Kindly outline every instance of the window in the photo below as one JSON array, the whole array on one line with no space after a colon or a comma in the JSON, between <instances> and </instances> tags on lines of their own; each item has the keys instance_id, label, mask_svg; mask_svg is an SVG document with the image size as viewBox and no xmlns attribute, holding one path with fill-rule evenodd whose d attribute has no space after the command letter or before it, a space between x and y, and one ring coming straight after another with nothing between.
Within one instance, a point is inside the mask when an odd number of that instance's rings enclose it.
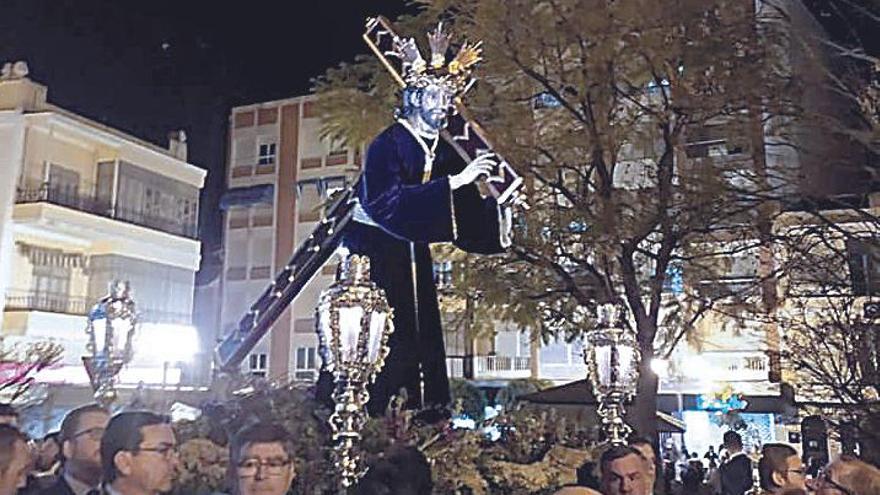
<instances>
[{"instance_id":1,"label":"window","mask_svg":"<svg viewBox=\"0 0 880 495\"><path fill-rule=\"evenodd\" d=\"M79 202L79 198L80 176L78 172L55 164L50 164L49 171L49 183L48 192L50 201L59 204L76 208Z\"/></svg>"},{"instance_id":2,"label":"window","mask_svg":"<svg viewBox=\"0 0 880 495\"><path fill-rule=\"evenodd\" d=\"M533 108L538 109L553 108L557 108L561 106L561 102L557 98L551 94L547 92L543 92L533 97Z\"/></svg>"},{"instance_id":3,"label":"window","mask_svg":"<svg viewBox=\"0 0 880 495\"><path fill-rule=\"evenodd\" d=\"M451 289L453 280L453 266L451 261L433 262L434 282L438 289L438 290Z\"/></svg>"},{"instance_id":4,"label":"window","mask_svg":"<svg viewBox=\"0 0 880 495\"><path fill-rule=\"evenodd\" d=\"M708 126L697 128L688 136L688 142L685 146L686 155L690 158L695 158L718 157L741 154L744 153L745 144L742 138L731 137L737 135L738 131L733 127L727 127L719 125L708 125Z\"/></svg>"},{"instance_id":5,"label":"window","mask_svg":"<svg viewBox=\"0 0 880 495\"><path fill-rule=\"evenodd\" d=\"M858 296L874 295L880 292L880 252L877 245L866 240L850 239L846 243L846 247L853 295Z\"/></svg>"},{"instance_id":6,"label":"window","mask_svg":"<svg viewBox=\"0 0 880 495\"><path fill-rule=\"evenodd\" d=\"M249 356L249 373L254 376L265 377L267 372L267 354L263 353L256 353Z\"/></svg>"},{"instance_id":7,"label":"window","mask_svg":"<svg viewBox=\"0 0 880 495\"><path fill-rule=\"evenodd\" d=\"M264 143L259 145L258 161L258 165L274 164L276 155L276 143Z\"/></svg>"},{"instance_id":8,"label":"window","mask_svg":"<svg viewBox=\"0 0 880 495\"><path fill-rule=\"evenodd\" d=\"M296 370L312 370L316 369L316 347L298 347L296 351Z\"/></svg>"}]
</instances>

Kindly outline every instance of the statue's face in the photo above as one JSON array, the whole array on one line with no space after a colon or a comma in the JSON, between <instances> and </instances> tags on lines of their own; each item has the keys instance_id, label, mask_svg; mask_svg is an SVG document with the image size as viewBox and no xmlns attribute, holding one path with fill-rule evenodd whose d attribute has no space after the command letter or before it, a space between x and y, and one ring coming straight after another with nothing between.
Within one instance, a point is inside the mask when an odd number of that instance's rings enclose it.
<instances>
[{"instance_id":1,"label":"statue's face","mask_svg":"<svg viewBox=\"0 0 880 495\"><path fill-rule=\"evenodd\" d=\"M446 126L447 116L449 108L451 104L451 96L447 89L439 85L431 84L422 89L419 94L418 115L427 127L433 130L438 131Z\"/></svg>"}]
</instances>

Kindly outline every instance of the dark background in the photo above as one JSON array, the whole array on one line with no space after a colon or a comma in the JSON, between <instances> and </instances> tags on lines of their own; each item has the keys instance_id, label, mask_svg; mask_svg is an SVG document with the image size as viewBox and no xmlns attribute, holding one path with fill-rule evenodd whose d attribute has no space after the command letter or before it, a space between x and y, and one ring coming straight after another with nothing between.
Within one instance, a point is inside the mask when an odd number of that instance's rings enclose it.
<instances>
[{"instance_id":1,"label":"dark background","mask_svg":"<svg viewBox=\"0 0 880 495\"><path fill-rule=\"evenodd\" d=\"M366 50L360 37L365 17L380 14L393 18L406 11L415 11L405 0L242 0L236 1L172 0L0 0L0 62L26 60L30 66L30 78L49 86L49 100L55 104L165 147L168 131L184 128L189 138L189 160L209 171L202 199L200 224L205 268L219 261L221 218L216 204L225 185L227 117L231 106L305 94L311 87L310 80L327 68ZM880 36L876 35L877 21L864 11L863 0L804 0L837 41L862 44L876 55ZM200 272L200 278L213 277L212 269Z\"/></svg>"},{"instance_id":2,"label":"dark background","mask_svg":"<svg viewBox=\"0 0 880 495\"><path fill-rule=\"evenodd\" d=\"M0 63L25 59L29 66L31 79L48 86L52 103L165 147L169 130L184 129L188 135L189 161L209 171L202 197L200 225L203 247L203 265L219 262L221 220L217 204L225 184L226 133L229 110L232 106L308 94L312 79L328 67L367 51L361 38L365 17L379 14L394 17L409 9L404 0L230 1L178 0L0 0ZM209 268L199 278L214 276Z\"/></svg>"}]
</instances>

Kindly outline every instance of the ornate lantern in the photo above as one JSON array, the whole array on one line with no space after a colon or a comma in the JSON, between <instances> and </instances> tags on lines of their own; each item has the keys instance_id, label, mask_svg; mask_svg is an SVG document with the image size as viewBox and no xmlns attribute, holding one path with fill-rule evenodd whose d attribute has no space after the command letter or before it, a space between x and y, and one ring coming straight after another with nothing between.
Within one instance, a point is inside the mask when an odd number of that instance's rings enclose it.
<instances>
[{"instance_id":1,"label":"ornate lantern","mask_svg":"<svg viewBox=\"0 0 880 495\"><path fill-rule=\"evenodd\" d=\"M621 322L621 312L617 304L601 304L597 309L598 327L587 335L584 356L589 379L592 383L599 402L598 411L606 440L612 444L626 444L626 438L631 432L631 428L624 420L624 404L634 396L636 389L640 356L636 339L633 333L624 328Z\"/></svg>"},{"instance_id":2,"label":"ornate lantern","mask_svg":"<svg viewBox=\"0 0 880 495\"><path fill-rule=\"evenodd\" d=\"M352 255L343 260L335 283L322 293L317 310L317 329L320 352L325 370L333 374L335 385L333 396L335 408L329 420L333 433L336 466L340 474L340 482L343 488L351 487L363 473L357 449L361 431L366 421L365 406L369 399L367 387L376 377L384 365L384 360L389 351L388 338L393 331L392 310L388 304L383 290L379 289L369 278L370 264L368 256Z\"/></svg>"},{"instance_id":3,"label":"ornate lantern","mask_svg":"<svg viewBox=\"0 0 880 495\"><path fill-rule=\"evenodd\" d=\"M108 295L99 300L89 313L86 331L88 338L86 348L89 355L82 358L90 379L96 400L105 406L109 406L117 397L115 386L116 378L122 367L132 359L132 341L137 325L137 315L134 301L130 296L130 287L127 281L114 280L110 285Z\"/></svg>"}]
</instances>

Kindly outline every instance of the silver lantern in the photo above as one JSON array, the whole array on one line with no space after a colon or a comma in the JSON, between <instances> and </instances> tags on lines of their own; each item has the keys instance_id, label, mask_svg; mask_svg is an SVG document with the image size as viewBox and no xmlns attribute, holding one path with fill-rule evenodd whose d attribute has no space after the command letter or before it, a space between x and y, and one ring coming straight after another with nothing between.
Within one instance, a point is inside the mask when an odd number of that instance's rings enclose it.
<instances>
[{"instance_id":1,"label":"silver lantern","mask_svg":"<svg viewBox=\"0 0 880 495\"><path fill-rule=\"evenodd\" d=\"M388 339L393 330L392 311L383 292L370 279L370 262L368 256L350 255L342 261L336 282L322 293L317 310L316 321L320 352L325 370L333 374L335 386L333 396L335 407L329 420L334 443L335 463L340 475L340 483L343 488L351 487L363 473L358 450L360 435L367 418L365 407L369 399L367 386L373 382L384 365L384 361L389 352Z\"/></svg>"},{"instance_id":2,"label":"silver lantern","mask_svg":"<svg viewBox=\"0 0 880 495\"><path fill-rule=\"evenodd\" d=\"M599 402L598 411L606 441L614 445L626 444L626 439L633 429L624 421L625 403L631 400L636 391L639 369L640 354L636 338L633 332L626 329L622 323L620 307L615 304L609 303L601 305L597 308L597 327L587 334L584 355L589 380L593 385L595 394Z\"/></svg>"},{"instance_id":3,"label":"silver lantern","mask_svg":"<svg viewBox=\"0 0 880 495\"><path fill-rule=\"evenodd\" d=\"M82 358L94 391L95 399L106 407L113 403L117 397L115 386L116 378L122 367L130 361L133 353L132 342L137 326L136 304L130 295L130 287L127 281L114 280L110 285L108 294L97 302L88 315L86 331L88 339L86 349L89 354Z\"/></svg>"}]
</instances>

